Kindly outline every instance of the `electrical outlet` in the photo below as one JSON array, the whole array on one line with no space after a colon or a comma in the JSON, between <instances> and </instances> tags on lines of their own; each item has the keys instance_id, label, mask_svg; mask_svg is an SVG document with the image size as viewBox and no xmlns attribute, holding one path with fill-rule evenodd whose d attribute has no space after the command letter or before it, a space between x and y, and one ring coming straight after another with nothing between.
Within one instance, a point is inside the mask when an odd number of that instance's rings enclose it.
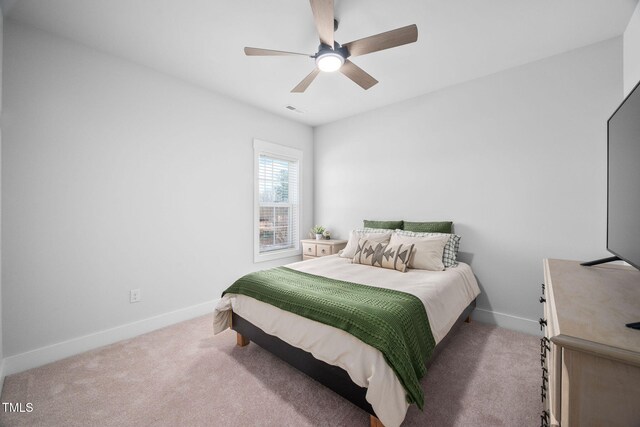
<instances>
[{"instance_id":1,"label":"electrical outlet","mask_svg":"<svg viewBox=\"0 0 640 427\"><path fill-rule=\"evenodd\" d=\"M130 303L134 303L142 301L141 300L141 290L139 289L132 289L134 290L130 290Z\"/></svg>"}]
</instances>

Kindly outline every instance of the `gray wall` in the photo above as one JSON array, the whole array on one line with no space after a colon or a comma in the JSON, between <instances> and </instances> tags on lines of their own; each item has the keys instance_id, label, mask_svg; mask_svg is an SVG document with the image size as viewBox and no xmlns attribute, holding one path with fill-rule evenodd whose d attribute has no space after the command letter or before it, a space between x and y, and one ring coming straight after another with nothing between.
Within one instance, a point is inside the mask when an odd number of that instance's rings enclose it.
<instances>
[{"instance_id":1,"label":"gray wall","mask_svg":"<svg viewBox=\"0 0 640 427\"><path fill-rule=\"evenodd\" d=\"M624 33L624 92L625 96L631 91L640 80L640 2L634 12Z\"/></svg>"},{"instance_id":2,"label":"gray wall","mask_svg":"<svg viewBox=\"0 0 640 427\"><path fill-rule=\"evenodd\" d=\"M5 357L215 299L233 280L249 271L291 261L253 264L253 137L298 148L304 151L303 178L303 231L312 226L312 129L190 85L173 78L65 40L7 21L5 25L4 132L2 164L3 258L2 285ZM129 304L129 289L142 288L142 303Z\"/></svg>"},{"instance_id":3,"label":"gray wall","mask_svg":"<svg viewBox=\"0 0 640 427\"><path fill-rule=\"evenodd\" d=\"M606 202L606 120L622 97L622 38L610 40L499 73L394 105L315 128L315 222L328 226L339 237L346 237L351 228L361 226L363 219L454 220L456 232L462 235L462 259L471 263L483 290L478 303L480 317L514 328L534 332L541 309L537 299L540 292L543 258L592 259L605 256Z\"/></svg>"}]
</instances>

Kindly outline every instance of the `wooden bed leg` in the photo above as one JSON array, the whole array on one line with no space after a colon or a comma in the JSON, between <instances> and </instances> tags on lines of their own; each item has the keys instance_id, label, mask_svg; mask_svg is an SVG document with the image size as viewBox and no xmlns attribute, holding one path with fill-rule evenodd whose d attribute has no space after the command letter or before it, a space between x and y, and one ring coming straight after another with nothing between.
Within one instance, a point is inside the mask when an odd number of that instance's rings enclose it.
<instances>
[{"instance_id":1,"label":"wooden bed leg","mask_svg":"<svg viewBox=\"0 0 640 427\"><path fill-rule=\"evenodd\" d=\"M248 345L250 342L250 340L239 333L237 333L237 346L243 347L244 346Z\"/></svg>"},{"instance_id":2,"label":"wooden bed leg","mask_svg":"<svg viewBox=\"0 0 640 427\"><path fill-rule=\"evenodd\" d=\"M384 427L383 423L376 417L374 415L370 415L370 427Z\"/></svg>"},{"instance_id":3,"label":"wooden bed leg","mask_svg":"<svg viewBox=\"0 0 640 427\"><path fill-rule=\"evenodd\" d=\"M471 315L470 315L463 321L466 323L471 323Z\"/></svg>"}]
</instances>

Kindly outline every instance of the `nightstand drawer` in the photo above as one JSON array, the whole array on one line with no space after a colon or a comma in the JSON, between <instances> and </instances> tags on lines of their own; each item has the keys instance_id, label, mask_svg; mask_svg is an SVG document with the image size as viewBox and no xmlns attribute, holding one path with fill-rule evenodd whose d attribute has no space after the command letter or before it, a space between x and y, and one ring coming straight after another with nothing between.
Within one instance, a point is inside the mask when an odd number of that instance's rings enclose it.
<instances>
[{"instance_id":1,"label":"nightstand drawer","mask_svg":"<svg viewBox=\"0 0 640 427\"><path fill-rule=\"evenodd\" d=\"M309 243L303 242L303 255L310 256L316 256L316 244L314 243Z\"/></svg>"},{"instance_id":2,"label":"nightstand drawer","mask_svg":"<svg viewBox=\"0 0 640 427\"><path fill-rule=\"evenodd\" d=\"M320 257L330 255L332 254L332 249L334 246L327 244L316 244L316 256Z\"/></svg>"}]
</instances>

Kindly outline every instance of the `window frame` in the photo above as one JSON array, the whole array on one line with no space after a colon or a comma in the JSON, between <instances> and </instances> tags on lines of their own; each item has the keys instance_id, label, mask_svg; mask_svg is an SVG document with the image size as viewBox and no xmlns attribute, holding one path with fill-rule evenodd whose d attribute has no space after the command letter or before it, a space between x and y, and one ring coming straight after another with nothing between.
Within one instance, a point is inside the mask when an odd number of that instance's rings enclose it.
<instances>
[{"instance_id":1,"label":"window frame","mask_svg":"<svg viewBox=\"0 0 640 427\"><path fill-rule=\"evenodd\" d=\"M253 143L254 151L254 224L253 228L254 232L254 263L262 262L291 257L302 255L300 243L302 222L302 167L303 153L301 150L257 139L254 139ZM297 200L298 222L296 232L296 236L292 248L280 249L260 253L260 201L259 184L260 180L259 175L259 160L261 155L266 155L274 158L292 162L297 162Z\"/></svg>"}]
</instances>

